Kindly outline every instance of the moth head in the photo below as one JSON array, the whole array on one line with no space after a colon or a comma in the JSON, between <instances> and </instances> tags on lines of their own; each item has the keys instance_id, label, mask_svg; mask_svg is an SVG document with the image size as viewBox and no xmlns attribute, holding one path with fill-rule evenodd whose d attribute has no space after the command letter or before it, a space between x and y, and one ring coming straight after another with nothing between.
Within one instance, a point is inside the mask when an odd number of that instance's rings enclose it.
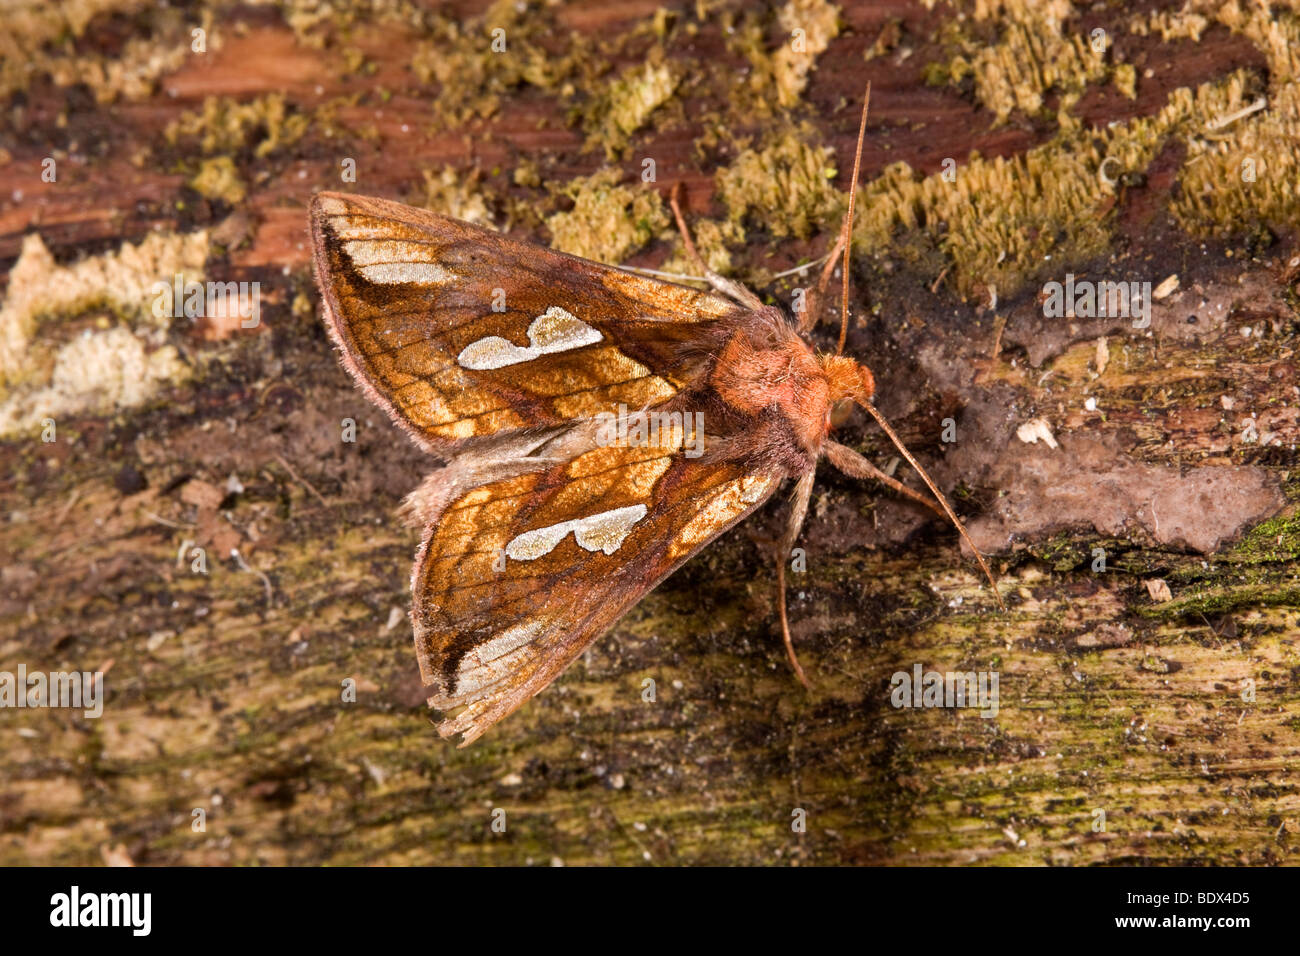
<instances>
[{"instance_id":1,"label":"moth head","mask_svg":"<svg viewBox=\"0 0 1300 956\"><path fill-rule=\"evenodd\" d=\"M845 356L839 355L820 355L820 359L823 371L829 383L829 398L832 405L844 400L850 400L861 404L870 402L875 394L874 377L868 368Z\"/></svg>"}]
</instances>

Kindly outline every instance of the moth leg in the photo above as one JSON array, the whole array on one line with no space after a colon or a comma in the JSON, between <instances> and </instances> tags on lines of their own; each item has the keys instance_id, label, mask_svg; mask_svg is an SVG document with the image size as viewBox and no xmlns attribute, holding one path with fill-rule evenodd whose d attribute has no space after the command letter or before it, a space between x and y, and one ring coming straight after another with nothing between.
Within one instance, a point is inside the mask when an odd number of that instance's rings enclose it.
<instances>
[{"instance_id":1,"label":"moth leg","mask_svg":"<svg viewBox=\"0 0 1300 956\"><path fill-rule=\"evenodd\" d=\"M829 254L816 287L806 297L804 310L799 314L798 331L804 333L810 331L816 324L824 308L826 292L835 267L837 265L847 237L846 230L842 228L835 245Z\"/></svg>"},{"instance_id":2,"label":"moth leg","mask_svg":"<svg viewBox=\"0 0 1300 956\"><path fill-rule=\"evenodd\" d=\"M785 577L785 566L806 516L814 484L815 471L811 470L800 477L795 489L789 520L777 553L777 575L778 603L783 639L788 658L797 677L804 687L811 690L811 685L795 654L788 622Z\"/></svg>"},{"instance_id":3,"label":"moth leg","mask_svg":"<svg viewBox=\"0 0 1300 956\"><path fill-rule=\"evenodd\" d=\"M678 195L682 187L679 181L670 193L670 204L687 253L699 271L715 290L730 297L750 309L759 309L763 307L763 302L757 295L741 284L722 276L710 269L699 254L694 244L679 205Z\"/></svg>"},{"instance_id":4,"label":"moth leg","mask_svg":"<svg viewBox=\"0 0 1300 956\"><path fill-rule=\"evenodd\" d=\"M924 506L946 520L947 516L934 502L886 474L852 449L826 439L823 445L827 459L838 469L853 478L876 480L903 496Z\"/></svg>"}]
</instances>

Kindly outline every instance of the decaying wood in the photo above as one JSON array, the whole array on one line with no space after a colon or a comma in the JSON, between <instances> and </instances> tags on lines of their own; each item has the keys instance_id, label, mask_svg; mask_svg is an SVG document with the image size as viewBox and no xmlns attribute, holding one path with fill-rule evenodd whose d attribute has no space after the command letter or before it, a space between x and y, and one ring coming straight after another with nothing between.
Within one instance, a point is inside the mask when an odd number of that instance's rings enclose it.
<instances>
[{"instance_id":1,"label":"decaying wood","mask_svg":"<svg viewBox=\"0 0 1300 956\"><path fill-rule=\"evenodd\" d=\"M881 408L943 485L992 557L1009 610L1002 614L949 530L915 506L823 468L801 540L807 571L789 574L792 633L813 692L789 673L776 624L770 549L784 523L784 494L666 582L538 698L464 752L437 738L424 703L406 617L409 562L418 537L393 512L432 464L353 389L331 353L309 285L305 200L315 188L338 188L341 160L356 160L358 192L420 200L427 171L451 166L496 220L541 243L567 200L544 186L591 175L607 161L580 114L587 97L661 46L684 74L675 95L610 161L639 189L643 157L655 158L659 194L684 181L692 216L726 218L713 173L785 120L805 120L847 184L863 80L874 83L863 180L901 159L929 175L949 156L1015 157L1052 139L1053 123L1015 111L1000 125L967 86L925 84L925 64L944 60L949 7L850 5L793 108L748 118L721 81L754 70L723 27L747 22L736 3L706 15L680 5L660 30L651 5L623 2L553 11L555 33L581 39L593 64L547 87L519 82L482 118L439 115L438 82L411 73L428 24L355 18L305 26L287 9L199 4L213 46L160 73L149 95L105 99L41 73L0 101L0 272L12 307L25 238L39 234L59 270L160 233L217 230L202 269L207 279L261 282L261 324L173 318L148 343L172 346L186 371L134 406L59 415L55 442L28 426L0 442L0 669L103 671L107 697L101 719L62 709L0 710L0 862L184 864L317 863L1287 864L1300 848L1300 552L1294 223L1247 223L1221 239L1188 235L1166 213L1183 157L1170 145L1098 215L1117 225L1097 257L1060 266L1081 276L1180 280L1140 332L1127 321L1045 319L1035 284L1010 295L966 295L939 257L858 251L849 350L874 370ZM1074 111L1092 126L1156 114L1173 89L1275 68L1247 35L1213 24L1197 39L1130 36L1129 57L1154 71L1131 99L1094 84ZM259 156L265 129L221 151L164 131L213 96L245 102L275 93L310 122L300 136ZM923 670L998 673L999 713L891 706L891 677ZM37 321L30 362L4 386L17 395L77 336L144 321L102 297ZM833 216L812 236L769 235L753 221L731 264L747 279L822 255L839 225ZM122 36L147 29L108 0L74 41L76 55L120 56ZM246 195L237 201L195 191L203 163L228 154ZM838 424L836 437L885 467L890 446L860 415ZM656 230L630 261L658 268L672 253L671 232ZM759 41L777 50L788 29L776 8L753 15ZM1085 13L1075 26L1119 32L1118 13ZM738 125L716 142L706 136L717 118ZM789 303L790 282L758 291ZM835 345L829 321L814 333L821 348ZM57 181L41 181L44 158L56 158ZM532 161L542 186L515 174ZM455 14L479 29L478 7Z\"/></svg>"}]
</instances>

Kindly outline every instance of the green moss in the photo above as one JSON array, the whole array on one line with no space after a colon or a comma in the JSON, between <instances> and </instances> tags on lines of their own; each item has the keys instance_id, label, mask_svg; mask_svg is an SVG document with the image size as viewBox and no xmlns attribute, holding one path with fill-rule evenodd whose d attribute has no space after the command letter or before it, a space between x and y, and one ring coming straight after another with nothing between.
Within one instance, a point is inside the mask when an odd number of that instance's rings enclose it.
<instances>
[{"instance_id":1,"label":"green moss","mask_svg":"<svg viewBox=\"0 0 1300 956\"><path fill-rule=\"evenodd\" d=\"M1049 540L1030 544L1026 550L1036 558L1049 566L1056 571L1070 571L1080 566L1091 557L1086 542L1077 541L1066 534L1060 534Z\"/></svg>"},{"instance_id":2,"label":"green moss","mask_svg":"<svg viewBox=\"0 0 1300 956\"><path fill-rule=\"evenodd\" d=\"M1266 223L1280 229L1290 229L1300 218L1300 155L1295 148L1300 139L1300 84L1293 82L1272 93L1267 110L1258 111L1227 126L1224 132L1189 137L1187 159L1179 174L1179 191L1170 208L1183 228L1196 235L1233 236ZM1243 96L1223 104L1217 120L1242 112L1249 104L1243 89Z\"/></svg>"},{"instance_id":3,"label":"green moss","mask_svg":"<svg viewBox=\"0 0 1300 956\"><path fill-rule=\"evenodd\" d=\"M1213 21L1252 41L1268 63L1268 88L1248 71L1238 71L1220 81L1174 91L1161 113L1099 130L1087 130L1069 113L1087 86L1110 79L1125 97L1135 99L1139 80L1134 65L1114 59L1113 50L1096 54L1078 26L1079 6L1065 0L1043 4L1013 0L976 8L973 20L941 30L941 41L952 55L923 69L927 84L958 85L973 77L976 98L1002 122L1015 111L1043 115L1048 93L1060 94L1059 140L1000 166L974 157L945 188L926 180L922 196L907 196L917 179L907 167L892 168L864 191L885 201L875 218L895 216L891 198L911 204L920 214L864 226L859 238L877 250L887 241L925 273L936 273L930 250L942 249L959 292L966 296L989 286L1005 297L1039 278L1044 255L1051 250L1054 260L1081 261L1108 249L1110 232L1097 179L1103 159L1114 174L1140 174L1169 137L1183 139L1187 154L1170 208L1184 229L1196 235L1232 236L1265 224L1285 230L1300 217L1300 161L1293 146L1300 136L1300 12L1231 4L1189 4L1183 10L1134 13L1127 24L1131 33L1196 42ZM910 220L945 224L950 231L938 236L932 227L913 232ZM1266 92L1268 109L1250 113L1247 105ZM1046 249L1064 236L1065 248ZM960 186L969 171L968 188Z\"/></svg>"},{"instance_id":4,"label":"green moss","mask_svg":"<svg viewBox=\"0 0 1300 956\"><path fill-rule=\"evenodd\" d=\"M1261 579L1257 582L1238 585L1218 585L1190 589L1181 593L1173 600L1156 606L1135 608L1136 612L1146 618L1172 620L1198 620L1203 622L1211 617L1244 608L1279 607L1300 607L1300 582Z\"/></svg>"},{"instance_id":5,"label":"green moss","mask_svg":"<svg viewBox=\"0 0 1300 956\"><path fill-rule=\"evenodd\" d=\"M1119 64L1114 69L1112 77L1116 88L1129 99L1136 99L1137 93L1137 77L1136 68L1131 64Z\"/></svg>"},{"instance_id":6,"label":"green moss","mask_svg":"<svg viewBox=\"0 0 1300 956\"><path fill-rule=\"evenodd\" d=\"M998 13L1007 15L1001 22L1001 33L996 43L973 41L966 51L955 58L948 71L951 77L960 78L968 72L973 75L977 99L1003 122L1017 109L1033 116L1043 109L1046 95L1051 91L1079 94L1091 83L1105 79L1109 71L1104 55L1093 51L1088 38L1061 17L1047 16L1027 3L1006 3Z\"/></svg>"},{"instance_id":7,"label":"green moss","mask_svg":"<svg viewBox=\"0 0 1300 956\"><path fill-rule=\"evenodd\" d=\"M526 85L567 97L575 94L575 80L581 76L583 89L593 88L603 62L593 54L590 40L557 24L551 5L517 0L498 0L480 17L465 19L452 16L435 16L427 29L433 37L419 46L411 61L411 69L421 82L438 84L433 106L435 121L440 127L454 128L471 119L492 117L500 108L501 98Z\"/></svg>"},{"instance_id":8,"label":"green moss","mask_svg":"<svg viewBox=\"0 0 1300 956\"><path fill-rule=\"evenodd\" d=\"M651 189L637 189L620 184L623 175L618 169L606 168L588 176L551 186L553 193L573 200L573 210L553 214L546 219L546 226L551 232L553 248L589 259L615 264L620 263L668 226L669 218L659 194Z\"/></svg>"},{"instance_id":9,"label":"green moss","mask_svg":"<svg viewBox=\"0 0 1300 956\"><path fill-rule=\"evenodd\" d=\"M1098 130L1084 127L1064 106L1058 117L1061 129L1052 141L1014 157L985 160L976 153L946 176L941 172L922 179L905 163L895 164L862 188L854 232L855 246L862 251L892 250L928 274L950 269L950 280L962 295L975 295L992 288L1004 299L1058 271L1062 262L1086 261L1108 250L1112 237L1112 218L1105 201L1120 174L1143 172L1172 136L1192 136L1207 120L1239 105L1255 83L1250 74L1240 70L1221 81L1197 88L1175 90L1159 113Z\"/></svg>"},{"instance_id":10,"label":"green moss","mask_svg":"<svg viewBox=\"0 0 1300 956\"><path fill-rule=\"evenodd\" d=\"M246 195L246 187L232 158L228 156L219 156L203 160L199 165L197 172L189 179L189 185L200 194L210 199L219 199L231 205L239 203Z\"/></svg>"},{"instance_id":11,"label":"green moss","mask_svg":"<svg viewBox=\"0 0 1300 956\"><path fill-rule=\"evenodd\" d=\"M729 49L745 56L750 66L737 106L753 115L767 116L776 108L788 109L798 104L816 60L839 32L839 8L826 0L791 0L776 13L777 29L772 30L765 18L750 14L735 24L723 24ZM775 47L769 47L767 40L769 33L777 33L781 38Z\"/></svg>"},{"instance_id":12,"label":"green moss","mask_svg":"<svg viewBox=\"0 0 1300 956\"><path fill-rule=\"evenodd\" d=\"M843 212L844 198L834 187L835 170L833 150L811 145L812 129L806 125L788 127L773 136L763 149L745 149L733 163L716 174L717 194L727 208L730 221L737 224L750 223L765 229L774 236L806 238L815 230L838 221Z\"/></svg>"},{"instance_id":13,"label":"green moss","mask_svg":"<svg viewBox=\"0 0 1300 956\"><path fill-rule=\"evenodd\" d=\"M0 32L0 98L23 89L36 78L48 77L61 88L84 84L101 104L123 99L138 100L153 94L158 77L178 68L191 53L191 29L201 27L208 31L208 44L214 43L211 12L200 9L189 15L180 9L160 7L146 0L69 0L58 4L27 3L7 12L4 27ZM136 29L117 46L115 53L80 52L78 42L92 22L103 19L128 24Z\"/></svg>"},{"instance_id":14,"label":"green moss","mask_svg":"<svg viewBox=\"0 0 1300 956\"><path fill-rule=\"evenodd\" d=\"M690 228L697 251L709 268L722 275L730 275L733 268L731 251L745 242L745 229L739 224L729 220L696 219L690 222ZM679 236L673 253L662 266L663 271L691 276L699 269L686 253L684 245ZM753 282L756 286L762 283Z\"/></svg>"},{"instance_id":15,"label":"green moss","mask_svg":"<svg viewBox=\"0 0 1300 956\"><path fill-rule=\"evenodd\" d=\"M263 157L288 147L299 141L311 125L311 117L288 104L283 95L276 93L241 102L229 97L208 96L199 111L186 111L165 129L165 137L171 145L192 144L205 155L237 153L250 147L256 157Z\"/></svg>"},{"instance_id":16,"label":"green moss","mask_svg":"<svg viewBox=\"0 0 1300 956\"><path fill-rule=\"evenodd\" d=\"M516 185L531 189L539 188L542 184L539 166L535 160L525 157L519 160L513 173L513 180Z\"/></svg>"},{"instance_id":17,"label":"green moss","mask_svg":"<svg viewBox=\"0 0 1300 956\"><path fill-rule=\"evenodd\" d=\"M438 170L424 170L422 174L424 182L422 193L415 201L426 208L439 213L479 225L496 228L493 209L497 206L497 197L483 185L481 171L475 168L464 174L452 167L444 167Z\"/></svg>"},{"instance_id":18,"label":"green moss","mask_svg":"<svg viewBox=\"0 0 1300 956\"><path fill-rule=\"evenodd\" d=\"M1293 562L1300 559L1300 512L1294 506L1285 512L1260 524L1244 536L1223 558L1230 561L1247 564Z\"/></svg>"},{"instance_id":19,"label":"green moss","mask_svg":"<svg viewBox=\"0 0 1300 956\"><path fill-rule=\"evenodd\" d=\"M926 64L922 72L922 80L927 86L938 87L959 84L965 77L970 75L970 65L962 58L958 57L950 61L932 61Z\"/></svg>"},{"instance_id":20,"label":"green moss","mask_svg":"<svg viewBox=\"0 0 1300 956\"><path fill-rule=\"evenodd\" d=\"M632 135L644 125L653 113L673 96L679 81L672 68L664 62L648 62L626 70L608 84L584 109L584 125L588 132L588 145L602 148L608 160L616 159L623 153Z\"/></svg>"}]
</instances>

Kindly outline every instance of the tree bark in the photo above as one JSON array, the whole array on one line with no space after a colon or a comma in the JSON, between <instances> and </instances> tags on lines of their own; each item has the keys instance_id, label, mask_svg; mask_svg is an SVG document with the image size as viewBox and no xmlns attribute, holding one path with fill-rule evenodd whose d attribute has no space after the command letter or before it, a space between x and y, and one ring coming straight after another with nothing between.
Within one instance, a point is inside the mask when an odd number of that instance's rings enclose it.
<instances>
[{"instance_id":1,"label":"tree bark","mask_svg":"<svg viewBox=\"0 0 1300 956\"><path fill-rule=\"evenodd\" d=\"M5 321L19 323L19 292L37 302L0 397L42 396L0 444L0 672L102 671L103 717L68 708L0 709L0 864L554 863L579 864L1294 864L1300 823L1300 610L1294 221L1240 221L1210 237L1173 218L1186 149L1171 138L1119 194L1097 195L1106 243L1047 277L1179 279L1179 291L1153 304L1150 330L1123 319L1045 318L1038 272L1004 297L936 246L857 247L848 351L874 370L881 408L948 493L995 567L1004 613L952 530L884 490L823 468L802 537L807 571L788 575L793 637L813 692L795 681L779 643L771 552L784 524L784 493L665 582L542 694L464 751L435 735L410 644L408 566L419 536L393 513L433 464L353 388L329 348L311 284L305 202L320 187L474 208L524 239L550 241L546 218L569 208L561 187L612 163L632 189L686 187L692 218L727 220L714 173L789 124L808 123L800 138L832 149L838 189L848 188L863 83L873 82L862 179L874 183L899 159L930 176L950 157L1021 158L1059 134L1054 116L1017 109L1001 123L968 80L927 84L927 65L952 63L953 9L905 3L847 5L793 105L758 114L763 67L819 4L753 10L618 3L537 9L506 22L507 51L544 51L525 77L450 59L489 36L495 11L306 20L304 9L203 2L152 21L139 3L106 1L99 16L32 54L39 68L1 99L0 274L7 280ZM1197 39L1133 34L1127 11L1077 11L1069 32L1104 28L1140 69L1134 99L1094 81L1070 107L1091 128L1156 115L1174 91L1248 71L1277 103L1283 78L1247 34L1214 23ZM68 271L147 239L209 230L203 278L261 283L258 327L215 316L150 318L151 297L110 291L120 275L172 282L117 259L93 275ZM139 398L65 405L55 367L77 337L126 328L152 357L170 347L182 372L161 377ZM732 271L783 305L800 279L769 280L833 244L838 213L807 238L784 234L751 215L730 251ZM895 687L919 671L998 675L997 715L971 707L896 707ZM678 72L676 91L621 142L593 113L618 102L616 79L651 62ZM864 416L847 416L835 436L883 466L896 453ZM180 49L141 94L114 87L105 66L150 64L149 52ZM629 262L662 266L676 248L670 230L657 230ZM32 235L54 255L44 272L19 265ZM819 349L834 349L839 309L813 333ZM970 27L997 38L1015 24L996 20ZM206 53L189 51L194 26L206 29ZM655 159L656 183L641 183L644 158ZM1069 220L1059 244L1091 227ZM727 41L751 34L757 53ZM59 299L75 280L91 291Z\"/></svg>"}]
</instances>

